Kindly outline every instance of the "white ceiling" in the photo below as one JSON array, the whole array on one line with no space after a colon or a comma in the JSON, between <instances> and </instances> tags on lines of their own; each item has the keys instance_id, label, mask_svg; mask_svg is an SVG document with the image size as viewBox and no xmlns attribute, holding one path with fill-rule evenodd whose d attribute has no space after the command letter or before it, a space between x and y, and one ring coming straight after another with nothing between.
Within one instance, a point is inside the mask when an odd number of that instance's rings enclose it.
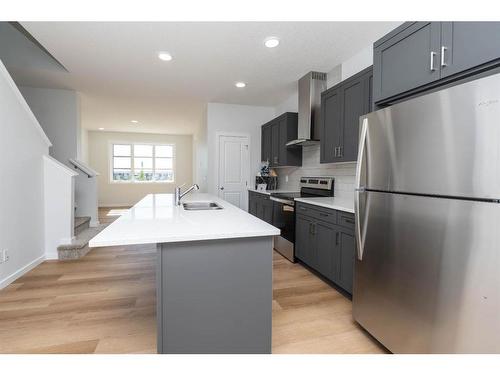
<instances>
[{"instance_id":1,"label":"white ceiling","mask_svg":"<svg viewBox=\"0 0 500 375\"><path fill-rule=\"evenodd\" d=\"M13 70L15 77L19 83L33 86L74 89L82 93L82 125L89 130L103 127L107 130L184 134L192 134L202 121L207 101L254 105L275 106L294 93L297 79L310 70L328 71L393 28L398 23L390 22L249 22L245 23L215 22L209 23L195 22L22 22L23 26L57 59L66 67L69 73L45 70ZM263 45L264 38L275 35L282 41L277 48L269 49ZM157 51L169 51L175 58L170 62L159 61ZM233 85L237 80L248 83L245 89L238 89ZM140 120L140 125L132 125L129 120Z\"/></svg>"}]
</instances>

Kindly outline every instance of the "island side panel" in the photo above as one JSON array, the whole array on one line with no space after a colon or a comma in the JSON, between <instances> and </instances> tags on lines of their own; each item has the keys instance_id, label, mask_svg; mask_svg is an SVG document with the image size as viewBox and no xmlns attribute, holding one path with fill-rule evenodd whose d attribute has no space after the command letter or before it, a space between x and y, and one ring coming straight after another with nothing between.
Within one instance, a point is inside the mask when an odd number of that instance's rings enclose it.
<instances>
[{"instance_id":1,"label":"island side panel","mask_svg":"<svg viewBox=\"0 0 500 375\"><path fill-rule=\"evenodd\" d=\"M271 353L272 315L272 237L247 238L160 244L158 248L159 269L158 282L158 353Z\"/></svg>"}]
</instances>

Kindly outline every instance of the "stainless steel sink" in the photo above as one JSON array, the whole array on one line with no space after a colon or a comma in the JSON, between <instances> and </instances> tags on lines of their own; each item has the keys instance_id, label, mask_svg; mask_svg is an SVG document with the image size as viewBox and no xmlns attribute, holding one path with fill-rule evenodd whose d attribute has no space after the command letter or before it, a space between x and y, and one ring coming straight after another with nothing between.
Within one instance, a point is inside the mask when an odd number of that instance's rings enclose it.
<instances>
[{"instance_id":1,"label":"stainless steel sink","mask_svg":"<svg viewBox=\"0 0 500 375\"><path fill-rule=\"evenodd\" d=\"M214 202L187 202L182 204L185 210L217 210L222 209L224 208Z\"/></svg>"}]
</instances>

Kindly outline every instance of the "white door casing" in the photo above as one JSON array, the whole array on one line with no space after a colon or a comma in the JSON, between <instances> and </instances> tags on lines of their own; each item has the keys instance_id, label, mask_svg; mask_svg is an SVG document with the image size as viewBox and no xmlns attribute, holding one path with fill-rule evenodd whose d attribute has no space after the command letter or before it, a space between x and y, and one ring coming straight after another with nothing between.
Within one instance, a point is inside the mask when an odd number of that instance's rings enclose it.
<instances>
[{"instance_id":1,"label":"white door casing","mask_svg":"<svg viewBox=\"0 0 500 375\"><path fill-rule=\"evenodd\" d=\"M249 149L250 144L248 135L235 135L219 134L218 139L218 154L219 158L218 165L218 196L232 204L242 209L247 210L247 189L249 182L249 172L250 168Z\"/></svg>"}]
</instances>

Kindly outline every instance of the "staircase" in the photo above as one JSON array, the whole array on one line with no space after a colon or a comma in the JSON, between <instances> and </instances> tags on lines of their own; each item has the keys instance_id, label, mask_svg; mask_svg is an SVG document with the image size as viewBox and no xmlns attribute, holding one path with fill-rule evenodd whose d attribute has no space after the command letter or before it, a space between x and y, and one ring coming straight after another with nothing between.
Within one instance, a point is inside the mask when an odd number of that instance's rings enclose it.
<instances>
[{"instance_id":1,"label":"staircase","mask_svg":"<svg viewBox=\"0 0 500 375\"><path fill-rule=\"evenodd\" d=\"M90 250L88 242L102 230L106 225L100 225L96 227L90 227L90 217L75 217L74 226L74 230L75 238L68 244L59 245L57 249L58 251L58 260L71 260L78 259L87 254Z\"/></svg>"}]
</instances>

